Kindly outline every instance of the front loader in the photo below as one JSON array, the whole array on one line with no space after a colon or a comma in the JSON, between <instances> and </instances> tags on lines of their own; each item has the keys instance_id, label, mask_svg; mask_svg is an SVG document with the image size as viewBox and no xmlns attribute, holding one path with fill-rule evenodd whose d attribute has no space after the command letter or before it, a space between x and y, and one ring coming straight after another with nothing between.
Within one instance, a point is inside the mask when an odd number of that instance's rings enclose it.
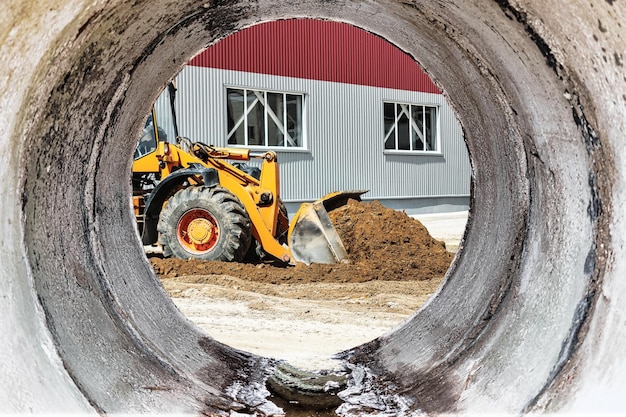
<instances>
[{"instance_id":1,"label":"front loader","mask_svg":"<svg viewBox=\"0 0 626 417\"><path fill-rule=\"evenodd\" d=\"M348 198L359 199L364 190L332 193L312 203L303 203L290 224L280 197L280 186L277 156L271 151L257 153L241 148L219 148L179 137L173 107L175 89L170 85L168 89L176 144L168 142L165 131L158 126L156 113L153 109L136 149L132 170L134 208L139 232L144 245L160 244L166 257L191 258L206 260L239 261L257 256L268 255L287 264L304 263L331 263L347 261L347 255L342 242L329 218L328 211L345 203ZM245 162L253 159L261 159L260 169L248 166Z\"/></svg>"}]
</instances>

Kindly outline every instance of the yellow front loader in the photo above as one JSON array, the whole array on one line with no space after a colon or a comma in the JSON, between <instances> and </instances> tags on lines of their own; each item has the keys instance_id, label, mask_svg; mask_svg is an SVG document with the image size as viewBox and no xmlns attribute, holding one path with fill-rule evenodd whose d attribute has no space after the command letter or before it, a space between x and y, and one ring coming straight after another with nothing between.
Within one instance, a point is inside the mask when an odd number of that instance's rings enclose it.
<instances>
[{"instance_id":1,"label":"yellow front loader","mask_svg":"<svg viewBox=\"0 0 626 417\"><path fill-rule=\"evenodd\" d=\"M359 199L364 190L332 193L312 203L303 204L290 223L281 200L278 162L275 152L255 153L243 148L219 148L179 137L173 111L174 128L177 144L169 143L163 130L158 126L156 113L153 109L136 149L132 168L133 188L133 200L138 228L144 245L161 244L164 256L210 260L239 261L257 256L269 255L285 263L332 263L345 261L347 256L344 246L328 216L328 211L344 204L348 198ZM232 161L248 161L254 158L262 160L260 169ZM175 90L170 86L171 98Z\"/></svg>"}]
</instances>

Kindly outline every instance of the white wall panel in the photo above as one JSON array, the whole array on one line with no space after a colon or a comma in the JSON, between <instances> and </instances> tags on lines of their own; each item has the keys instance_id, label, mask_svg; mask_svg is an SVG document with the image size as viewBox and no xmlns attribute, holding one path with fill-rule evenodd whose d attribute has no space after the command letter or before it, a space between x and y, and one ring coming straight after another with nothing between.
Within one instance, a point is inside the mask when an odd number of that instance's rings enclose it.
<instances>
[{"instance_id":1,"label":"white wall panel","mask_svg":"<svg viewBox=\"0 0 626 417\"><path fill-rule=\"evenodd\" d=\"M399 199L444 196L468 197L470 185L470 166L461 128L452 111L442 95L309 80L188 66L177 77L177 106L180 134L192 139L219 146L226 146L226 86L235 86L305 93L306 150L282 150L278 152L281 169L282 198L286 201L301 201L312 200L332 191L346 189L369 189L368 199ZM440 155L403 154L383 152L383 100L423 104L434 104L440 107Z\"/></svg>"}]
</instances>

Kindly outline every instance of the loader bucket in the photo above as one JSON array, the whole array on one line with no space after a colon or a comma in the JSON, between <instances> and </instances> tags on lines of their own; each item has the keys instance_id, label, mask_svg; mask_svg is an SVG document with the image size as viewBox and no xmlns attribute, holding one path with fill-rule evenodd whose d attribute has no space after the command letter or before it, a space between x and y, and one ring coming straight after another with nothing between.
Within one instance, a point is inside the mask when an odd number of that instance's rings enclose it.
<instances>
[{"instance_id":1,"label":"loader bucket","mask_svg":"<svg viewBox=\"0 0 626 417\"><path fill-rule=\"evenodd\" d=\"M332 193L311 203L302 204L290 225L288 240L290 250L294 260L307 264L316 263L328 264L348 261L346 250L329 216L328 212L346 204L349 198L360 200L360 196L368 190L355 190L336 192Z\"/></svg>"}]
</instances>

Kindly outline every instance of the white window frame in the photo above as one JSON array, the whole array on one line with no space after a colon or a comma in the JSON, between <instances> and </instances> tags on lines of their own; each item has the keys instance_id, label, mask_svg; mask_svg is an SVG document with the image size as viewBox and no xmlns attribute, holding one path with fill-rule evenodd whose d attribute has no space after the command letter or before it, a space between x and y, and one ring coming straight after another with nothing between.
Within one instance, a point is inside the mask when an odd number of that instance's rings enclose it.
<instances>
[{"instance_id":1,"label":"white window frame","mask_svg":"<svg viewBox=\"0 0 626 417\"><path fill-rule=\"evenodd\" d=\"M267 150L294 151L307 151L306 124L306 107L307 97L305 93L299 92L247 87L232 85L227 85L225 89L226 103L227 108L226 115L228 115L228 94L230 90L236 90L243 91L244 95L243 103L244 107L242 114L231 129L226 131L226 142L228 146ZM283 104L287 102L287 95L299 96L301 100L300 119L300 145L295 145L295 139L290 136L285 123L288 119L288 105L283 105L283 111L282 118L284 122L279 123L278 117L271 107L266 105L268 94L278 94L282 95ZM248 115L260 102L263 108L264 145L254 144L249 144ZM268 132L269 126L268 122L271 118L274 121L275 125L283 135L283 145L268 145L269 140L269 136ZM228 144L230 137L244 124L244 144ZM252 103L249 105L247 100L248 94L253 94L255 97Z\"/></svg>"},{"instance_id":2,"label":"white window frame","mask_svg":"<svg viewBox=\"0 0 626 417\"><path fill-rule=\"evenodd\" d=\"M383 100L383 149L384 153L395 154L428 155L442 155L440 135L441 133L440 125L441 109L440 105L427 103L416 103L404 102L393 100ZM425 146L427 142L424 138L424 133L420 130L412 116L412 107L422 107L422 126L426 126L426 108L434 109L436 113L435 120L435 136L433 140L434 149L430 150L422 149L414 149L414 136L415 132ZM409 149L399 149L399 134L398 123L403 115L407 117L409 121ZM389 131L385 131L385 104L394 104L394 125ZM392 133L395 135L394 141L395 147L389 150L385 146ZM400 112L397 111L400 106Z\"/></svg>"}]
</instances>

